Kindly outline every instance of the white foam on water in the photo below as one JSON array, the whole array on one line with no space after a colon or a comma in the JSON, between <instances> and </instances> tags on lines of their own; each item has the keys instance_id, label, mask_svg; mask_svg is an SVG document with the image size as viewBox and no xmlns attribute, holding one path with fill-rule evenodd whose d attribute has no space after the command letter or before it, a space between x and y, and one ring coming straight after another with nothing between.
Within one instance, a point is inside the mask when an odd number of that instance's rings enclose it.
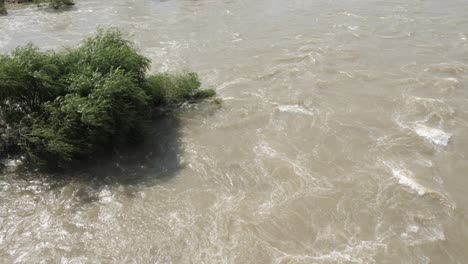
<instances>
[{"instance_id":1,"label":"white foam on water","mask_svg":"<svg viewBox=\"0 0 468 264\"><path fill-rule=\"evenodd\" d=\"M231 37L232 41L231 39L231 42L238 42L244 40L241 38L241 34L239 33L233 33Z\"/></svg>"},{"instance_id":2,"label":"white foam on water","mask_svg":"<svg viewBox=\"0 0 468 264\"><path fill-rule=\"evenodd\" d=\"M301 106L297 105L281 105L277 107L281 112L298 113L302 114L307 115L313 116L314 114L313 112L308 110Z\"/></svg>"},{"instance_id":3,"label":"white foam on water","mask_svg":"<svg viewBox=\"0 0 468 264\"><path fill-rule=\"evenodd\" d=\"M219 91L231 86L247 81L249 80L241 77L227 82L225 82L218 86L216 90L218 90Z\"/></svg>"},{"instance_id":4,"label":"white foam on water","mask_svg":"<svg viewBox=\"0 0 468 264\"><path fill-rule=\"evenodd\" d=\"M438 146L446 147L448 144L452 135L451 134L440 129L431 127L423 124L428 122L432 115L431 113L424 118L416 121L407 120L403 120L406 118L402 118L401 113L395 113L394 118L395 122L401 127L405 129L410 129L419 136L434 144ZM415 102L422 103L426 108L429 104L433 105L435 103L443 103L443 101L436 99L416 97L409 97L410 102ZM446 112L451 113L454 111L449 107Z\"/></svg>"},{"instance_id":5,"label":"white foam on water","mask_svg":"<svg viewBox=\"0 0 468 264\"><path fill-rule=\"evenodd\" d=\"M339 73L345 75L350 78L354 78L354 76L349 73L345 71L338 71Z\"/></svg>"},{"instance_id":6,"label":"white foam on water","mask_svg":"<svg viewBox=\"0 0 468 264\"><path fill-rule=\"evenodd\" d=\"M443 229L440 225L429 227L420 227L416 225L409 225L404 232L400 234L401 239L407 244L412 246L435 242L436 241L442 241L446 240L446 238Z\"/></svg>"},{"instance_id":7,"label":"white foam on water","mask_svg":"<svg viewBox=\"0 0 468 264\"><path fill-rule=\"evenodd\" d=\"M429 103L443 103L445 102L441 99L428 98L424 97L414 96L410 96L406 98L409 100L407 101L414 102L419 102L424 104ZM450 79L452 79L451 77Z\"/></svg>"},{"instance_id":8,"label":"white foam on water","mask_svg":"<svg viewBox=\"0 0 468 264\"><path fill-rule=\"evenodd\" d=\"M392 175L397 179L398 179L398 183L404 186L408 187L422 196L428 192L427 188L417 182L414 178L414 174L410 171L405 168L402 167L391 162L384 161L383 163L392 171Z\"/></svg>"},{"instance_id":9,"label":"white foam on water","mask_svg":"<svg viewBox=\"0 0 468 264\"><path fill-rule=\"evenodd\" d=\"M451 137L451 134L445 132L439 129L435 128L433 128L418 124L414 129L417 134L422 137L428 140L434 144L441 146L447 146L449 141Z\"/></svg>"},{"instance_id":10,"label":"white foam on water","mask_svg":"<svg viewBox=\"0 0 468 264\"><path fill-rule=\"evenodd\" d=\"M458 84L459 82L460 81L456 78L450 77L446 77L448 78L444 78L445 81L455 83L453 84Z\"/></svg>"},{"instance_id":11,"label":"white foam on water","mask_svg":"<svg viewBox=\"0 0 468 264\"><path fill-rule=\"evenodd\" d=\"M233 100L242 100L244 99L240 99L233 97L229 96L227 97L222 97L220 98L224 101Z\"/></svg>"},{"instance_id":12,"label":"white foam on water","mask_svg":"<svg viewBox=\"0 0 468 264\"><path fill-rule=\"evenodd\" d=\"M17 168L23 164L23 162L24 158L22 156L21 158L15 159L7 159L0 161L0 163L1 163L5 166L7 170L12 171L16 170Z\"/></svg>"},{"instance_id":13,"label":"white foam on water","mask_svg":"<svg viewBox=\"0 0 468 264\"><path fill-rule=\"evenodd\" d=\"M351 13L346 12L342 12L338 14L340 14L347 15L345 16L356 18L365 19L364 17Z\"/></svg>"},{"instance_id":14,"label":"white foam on water","mask_svg":"<svg viewBox=\"0 0 468 264\"><path fill-rule=\"evenodd\" d=\"M453 108L442 99L428 98L424 97L410 96L405 96L405 109L408 111L405 111L405 116L410 117L416 115L420 116L425 114L425 117L421 120L413 120L414 123L420 124L426 122L433 117L437 117L445 121L448 118L450 118L454 115L455 111Z\"/></svg>"},{"instance_id":15,"label":"white foam on water","mask_svg":"<svg viewBox=\"0 0 468 264\"><path fill-rule=\"evenodd\" d=\"M111 191L107 189L103 189L99 194L99 202L102 204L108 204L112 202L113 198L112 192Z\"/></svg>"},{"instance_id":16,"label":"white foam on water","mask_svg":"<svg viewBox=\"0 0 468 264\"><path fill-rule=\"evenodd\" d=\"M315 260L319 260L332 261L332 263L340 263L344 261L348 262L357 263L368 263L373 260L373 256L375 255L380 251L386 251L387 245L382 243L378 241L362 241L358 243L353 245L348 245L341 251L335 250L325 254L318 256L311 257Z\"/></svg>"},{"instance_id":17,"label":"white foam on water","mask_svg":"<svg viewBox=\"0 0 468 264\"><path fill-rule=\"evenodd\" d=\"M293 158L284 153L278 151L273 148L266 141L260 141L254 148L254 152L258 155L266 157L267 159L274 158L279 159L287 163L294 172L294 175L300 177L301 186L292 197L301 194L306 188L308 193L312 192L314 195L318 196L326 192L328 192L334 189L333 184L326 179L313 174L308 167L304 165L302 160ZM277 186L271 197L279 197L272 203L284 203L284 193L287 191L281 186ZM274 206L268 202L261 205L260 208L263 212L267 211ZM259 168L261 168L265 174L269 173L263 169L262 162L257 162Z\"/></svg>"},{"instance_id":18,"label":"white foam on water","mask_svg":"<svg viewBox=\"0 0 468 264\"><path fill-rule=\"evenodd\" d=\"M415 225L411 225L407 227L407 232L415 233L418 232L419 228L419 226Z\"/></svg>"},{"instance_id":19,"label":"white foam on water","mask_svg":"<svg viewBox=\"0 0 468 264\"><path fill-rule=\"evenodd\" d=\"M278 249L274 247L271 249L278 255L275 259L273 263L315 263L324 261L327 263L374 263L374 257L380 252L385 252L388 246L380 241L360 241L358 242L352 242L348 244L339 245L337 249L317 254L318 255L300 254L293 254Z\"/></svg>"},{"instance_id":20,"label":"white foam on water","mask_svg":"<svg viewBox=\"0 0 468 264\"><path fill-rule=\"evenodd\" d=\"M24 162L20 159L9 159L4 162L5 166L10 167L16 167L22 164Z\"/></svg>"},{"instance_id":21,"label":"white foam on water","mask_svg":"<svg viewBox=\"0 0 468 264\"><path fill-rule=\"evenodd\" d=\"M430 168L434 166L432 161L427 159L419 159L414 162L424 167Z\"/></svg>"},{"instance_id":22,"label":"white foam on water","mask_svg":"<svg viewBox=\"0 0 468 264\"><path fill-rule=\"evenodd\" d=\"M467 39L468 39L466 35L462 33L459 33L459 36L462 41L467 41Z\"/></svg>"}]
</instances>

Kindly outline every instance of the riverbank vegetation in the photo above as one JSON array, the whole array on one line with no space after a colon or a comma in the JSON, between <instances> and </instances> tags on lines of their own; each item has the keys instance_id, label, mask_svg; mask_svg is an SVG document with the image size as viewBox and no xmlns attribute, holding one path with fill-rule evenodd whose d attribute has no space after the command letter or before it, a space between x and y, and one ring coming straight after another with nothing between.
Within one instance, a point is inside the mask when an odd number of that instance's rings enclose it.
<instances>
[{"instance_id":1,"label":"riverbank vegetation","mask_svg":"<svg viewBox=\"0 0 468 264\"><path fill-rule=\"evenodd\" d=\"M46 4L55 9L58 9L64 6L71 6L75 4L73 0L0 0L0 15L6 15L7 13L7 9L5 3L13 3L17 4L30 3L34 3L40 6L44 4Z\"/></svg>"},{"instance_id":2,"label":"riverbank vegetation","mask_svg":"<svg viewBox=\"0 0 468 264\"><path fill-rule=\"evenodd\" d=\"M7 13L7 11L5 5L5 0L0 0L0 15L6 15Z\"/></svg>"},{"instance_id":3,"label":"riverbank vegetation","mask_svg":"<svg viewBox=\"0 0 468 264\"><path fill-rule=\"evenodd\" d=\"M74 1L72 0L33 0L34 3L40 4L44 3L48 3L52 8L57 9L63 6L69 6L74 5Z\"/></svg>"},{"instance_id":4,"label":"riverbank vegetation","mask_svg":"<svg viewBox=\"0 0 468 264\"><path fill-rule=\"evenodd\" d=\"M30 44L26 46L18 48L9 54L0 56L0 156L4 157L15 154L21 155L31 162L56 167L64 167L73 161L88 159L95 154L127 144L139 142L144 138L145 130L154 109L164 107L176 107L185 102L207 98L215 95L214 90L201 90L199 78L196 73L178 74L160 73L147 76L150 60L138 53L129 41L124 38L121 32L115 29L99 30L97 34L84 40L79 47L58 51L42 51Z\"/></svg>"}]
</instances>

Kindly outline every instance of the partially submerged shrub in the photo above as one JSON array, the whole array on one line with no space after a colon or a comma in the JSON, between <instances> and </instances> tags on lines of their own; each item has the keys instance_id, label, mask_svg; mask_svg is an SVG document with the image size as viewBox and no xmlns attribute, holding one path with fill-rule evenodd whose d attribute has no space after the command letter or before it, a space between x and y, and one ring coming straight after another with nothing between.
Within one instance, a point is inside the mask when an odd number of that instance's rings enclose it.
<instances>
[{"instance_id":1,"label":"partially submerged shrub","mask_svg":"<svg viewBox=\"0 0 468 264\"><path fill-rule=\"evenodd\" d=\"M7 11L5 5L5 0L0 0L0 15L6 15L7 13Z\"/></svg>"},{"instance_id":2,"label":"partially submerged shrub","mask_svg":"<svg viewBox=\"0 0 468 264\"><path fill-rule=\"evenodd\" d=\"M218 98L214 98L212 101L213 103L217 105L221 105L223 103L222 99Z\"/></svg>"},{"instance_id":3,"label":"partially submerged shrub","mask_svg":"<svg viewBox=\"0 0 468 264\"><path fill-rule=\"evenodd\" d=\"M52 8L57 9L63 6L69 6L74 5L74 1L72 0L34 0L35 3L40 4L45 2L49 4Z\"/></svg>"},{"instance_id":4,"label":"partially submerged shrub","mask_svg":"<svg viewBox=\"0 0 468 264\"><path fill-rule=\"evenodd\" d=\"M119 69L126 73L135 76L140 83L144 80L146 72L150 65L150 60L139 54L127 39L125 39L120 31L116 30L99 30L96 35L85 39L79 47L75 49L69 49L67 56L70 69L71 72L81 72L84 66L89 73L98 73L102 75L106 75L115 70Z\"/></svg>"},{"instance_id":5,"label":"partially submerged shrub","mask_svg":"<svg viewBox=\"0 0 468 264\"><path fill-rule=\"evenodd\" d=\"M54 8L56 9L61 7L62 6L69 6L74 5L74 4L73 0L48 0L49 4Z\"/></svg>"},{"instance_id":6,"label":"partially submerged shrub","mask_svg":"<svg viewBox=\"0 0 468 264\"><path fill-rule=\"evenodd\" d=\"M207 98L212 97L217 93L213 90L200 90L201 83L200 82L197 73L179 74L159 73L148 77L147 80L149 84L150 90L149 92L156 101L156 104L160 103L168 105L173 105L182 103L187 101L204 99Z\"/></svg>"},{"instance_id":7,"label":"partially submerged shrub","mask_svg":"<svg viewBox=\"0 0 468 264\"><path fill-rule=\"evenodd\" d=\"M78 48L57 52L49 51L43 52L31 45L19 48L8 55L0 55L0 154L21 153L32 161L60 166L77 159L87 158L97 151L141 140L144 133L145 123L149 120L153 107L160 105L177 105L186 101L208 98L215 95L214 90L200 90L200 82L196 73L180 74L162 73L144 77L151 61L138 53L132 45L115 29L97 31L97 35L86 39Z\"/></svg>"},{"instance_id":8,"label":"partially submerged shrub","mask_svg":"<svg viewBox=\"0 0 468 264\"><path fill-rule=\"evenodd\" d=\"M11 2L21 3L28 2L33 2L39 5L43 3L47 3L49 6L55 9L58 9L63 6L71 6L75 4L73 0L24 0L20 1L8 1ZM5 0L0 0L0 15L6 15L7 11L5 5Z\"/></svg>"}]
</instances>

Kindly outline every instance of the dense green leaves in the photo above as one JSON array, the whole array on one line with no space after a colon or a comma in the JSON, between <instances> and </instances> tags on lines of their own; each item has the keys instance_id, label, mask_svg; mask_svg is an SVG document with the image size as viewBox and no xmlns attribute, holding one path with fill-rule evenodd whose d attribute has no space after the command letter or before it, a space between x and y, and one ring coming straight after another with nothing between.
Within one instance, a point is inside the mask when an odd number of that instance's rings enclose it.
<instances>
[{"instance_id":1,"label":"dense green leaves","mask_svg":"<svg viewBox=\"0 0 468 264\"><path fill-rule=\"evenodd\" d=\"M121 32L116 30L102 30L98 30L97 35L84 40L81 46L76 49L70 49L68 56L69 61L72 72L80 72L82 67L86 67L89 72L96 72L105 75L115 70L119 69L128 74L133 75L140 81L144 79L146 72L150 65L150 61L146 58L138 53L132 46L130 42L123 37Z\"/></svg>"},{"instance_id":2,"label":"dense green leaves","mask_svg":"<svg viewBox=\"0 0 468 264\"><path fill-rule=\"evenodd\" d=\"M180 74L161 73L145 77L151 61L138 53L119 31L112 29L98 31L97 35L86 39L78 48L57 52L49 51L43 52L30 45L17 49L8 55L0 55L0 153L4 155L14 153L21 153L33 161L60 166L77 159L87 158L97 151L113 148L119 145L142 140L145 125L149 119L153 108L159 105L173 106L188 101L214 96L214 90L200 90L200 82L196 73Z\"/></svg>"},{"instance_id":3,"label":"dense green leaves","mask_svg":"<svg viewBox=\"0 0 468 264\"><path fill-rule=\"evenodd\" d=\"M154 100L158 100L153 103L175 104L179 104L185 101L190 100L203 99L211 97L215 95L215 90L199 90L201 84L196 73L181 74L174 74L162 73L158 74L152 75L147 78L150 88L149 92Z\"/></svg>"},{"instance_id":4,"label":"dense green leaves","mask_svg":"<svg viewBox=\"0 0 468 264\"><path fill-rule=\"evenodd\" d=\"M63 6L67 6L74 5L74 1L72 0L34 0L32 1L38 4L45 2L49 4L52 8L57 9Z\"/></svg>"},{"instance_id":5,"label":"dense green leaves","mask_svg":"<svg viewBox=\"0 0 468 264\"><path fill-rule=\"evenodd\" d=\"M65 5L66 6L74 5L74 4L73 0L47 0L52 7L57 9L58 8Z\"/></svg>"},{"instance_id":6,"label":"dense green leaves","mask_svg":"<svg viewBox=\"0 0 468 264\"><path fill-rule=\"evenodd\" d=\"M5 0L0 0L0 15L6 15L7 13L7 11L5 7Z\"/></svg>"},{"instance_id":7,"label":"dense green leaves","mask_svg":"<svg viewBox=\"0 0 468 264\"><path fill-rule=\"evenodd\" d=\"M49 6L55 9L57 9L63 6L71 6L75 4L73 0L28 0L26 1L20 1L20 3L23 2L33 2L39 5L43 3L48 3ZM0 0L0 15L6 15L7 13L7 11L5 5L5 0ZM14 1L9 1L12 2Z\"/></svg>"}]
</instances>

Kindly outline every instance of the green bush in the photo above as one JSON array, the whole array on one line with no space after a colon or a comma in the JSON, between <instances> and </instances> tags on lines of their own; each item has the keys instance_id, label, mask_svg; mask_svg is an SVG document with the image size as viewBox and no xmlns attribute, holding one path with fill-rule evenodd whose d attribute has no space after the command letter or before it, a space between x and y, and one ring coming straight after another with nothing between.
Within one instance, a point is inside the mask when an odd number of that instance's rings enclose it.
<instances>
[{"instance_id":1,"label":"green bush","mask_svg":"<svg viewBox=\"0 0 468 264\"><path fill-rule=\"evenodd\" d=\"M5 0L0 0L0 15L6 15L7 13L7 11L5 7Z\"/></svg>"},{"instance_id":2,"label":"green bush","mask_svg":"<svg viewBox=\"0 0 468 264\"><path fill-rule=\"evenodd\" d=\"M34 0L32 1L38 4L45 2L49 4L52 8L57 9L63 6L69 6L74 5L74 1L72 0Z\"/></svg>"},{"instance_id":3,"label":"green bush","mask_svg":"<svg viewBox=\"0 0 468 264\"><path fill-rule=\"evenodd\" d=\"M26 2L33 2L39 5L43 3L48 3L49 6L55 9L58 9L63 6L71 6L75 4L73 0L28 0L26 1L22 1L19 3ZM0 0L0 15L6 15L7 13L7 11L5 5L5 0Z\"/></svg>"},{"instance_id":4,"label":"green bush","mask_svg":"<svg viewBox=\"0 0 468 264\"><path fill-rule=\"evenodd\" d=\"M61 7L62 6L69 6L74 5L74 4L73 0L48 0L49 4L54 8L56 9Z\"/></svg>"},{"instance_id":5,"label":"green bush","mask_svg":"<svg viewBox=\"0 0 468 264\"><path fill-rule=\"evenodd\" d=\"M119 145L141 141L145 132L145 125L151 116L151 110L160 105L176 106L187 101L203 99L216 95L213 90L200 90L200 82L196 73L180 74L161 73L145 77L151 61L138 53L132 45L117 29L99 30L95 36L85 39L79 47L58 52L50 51L43 52L31 45L19 48L8 55L0 55L0 154L5 155L20 153L34 162L57 166L63 166L74 160L88 158L98 151L114 148Z\"/></svg>"},{"instance_id":6,"label":"green bush","mask_svg":"<svg viewBox=\"0 0 468 264\"><path fill-rule=\"evenodd\" d=\"M215 96L215 91L210 89L208 90L200 90L200 86L201 84L196 73L178 74L161 73L159 74L152 75L147 78L150 88L149 92L156 101L153 102L157 104L176 105L188 101L204 99Z\"/></svg>"}]
</instances>

